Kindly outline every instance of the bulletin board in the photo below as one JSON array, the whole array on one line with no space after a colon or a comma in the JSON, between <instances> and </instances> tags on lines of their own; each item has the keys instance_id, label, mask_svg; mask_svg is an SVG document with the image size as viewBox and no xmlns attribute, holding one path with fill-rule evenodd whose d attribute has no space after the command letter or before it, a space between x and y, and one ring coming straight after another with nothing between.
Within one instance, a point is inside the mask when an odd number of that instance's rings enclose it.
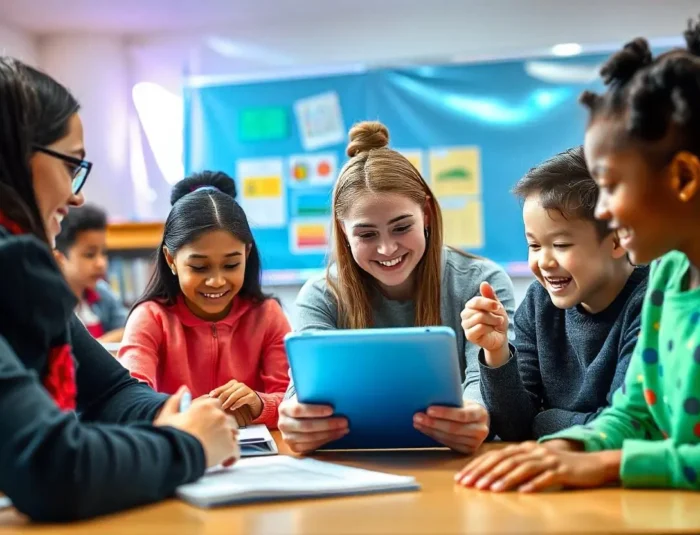
<instances>
[{"instance_id":1,"label":"bulletin board","mask_svg":"<svg viewBox=\"0 0 700 535\"><path fill-rule=\"evenodd\" d=\"M239 202L248 216L261 253L267 284L304 281L327 264L331 191L339 170L347 159L344 153L349 126L360 120L380 120L390 129L390 146L404 154L427 179L443 210L446 243L495 260L513 275L527 273L527 250L519 204L510 192L514 184L528 169L561 150L582 143L586 114L576 100L583 89L597 86L597 69L605 56L592 55L575 58L507 61L466 65L449 65L370 70L350 74L185 87L185 172L207 169L223 170L237 180Z\"/></svg>"}]
</instances>

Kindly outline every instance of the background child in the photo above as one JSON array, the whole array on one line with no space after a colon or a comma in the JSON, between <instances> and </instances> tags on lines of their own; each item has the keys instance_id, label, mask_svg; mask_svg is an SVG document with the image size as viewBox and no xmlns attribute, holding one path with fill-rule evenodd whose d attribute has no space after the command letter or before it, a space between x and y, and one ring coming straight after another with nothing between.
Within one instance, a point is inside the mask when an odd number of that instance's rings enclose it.
<instances>
[{"instance_id":1,"label":"background child","mask_svg":"<svg viewBox=\"0 0 700 535\"><path fill-rule=\"evenodd\" d=\"M449 447L462 452L472 452L488 436L488 418L479 390L478 348L466 342L461 330L459 313L466 302L477 294L481 281L487 281L495 288L504 314L512 315L514 304L512 283L503 270L493 263L443 246L441 209L430 189L419 173L403 155L388 148L389 133L384 125L376 122L363 122L352 127L347 152L350 159L341 171L333 192L333 262L325 276L309 280L302 289L297 300L300 330L445 325L455 329L463 374L465 403L463 408L430 407L425 413L415 414L414 427ZM280 409L280 429L289 446L296 451L310 451L348 432L346 419L329 417L333 411L328 407L298 404L291 385L288 399Z\"/></svg>"},{"instance_id":2,"label":"background child","mask_svg":"<svg viewBox=\"0 0 700 535\"><path fill-rule=\"evenodd\" d=\"M279 405L289 382L288 367L283 338L291 328L278 302L263 293L260 286L261 266L258 251L245 214L235 200L236 190L234 181L223 173L202 172L185 179L174 187L171 198L172 207L165 224L164 234L153 277L144 293L132 310L118 356L134 377L163 392L170 393L183 384L190 388L193 396L212 396L220 399L224 409L232 412L240 424L261 423L276 428Z\"/></svg>"},{"instance_id":3,"label":"background child","mask_svg":"<svg viewBox=\"0 0 700 535\"><path fill-rule=\"evenodd\" d=\"M622 387L614 394L613 405L587 426L577 426L545 438L544 445L528 443L478 458L456 477L464 484L497 490L515 489L534 491L554 486L590 487L619 482L628 487L670 487L700 490L700 56L700 22L691 25L685 34L688 50L675 50L653 59L646 39L636 39L610 58L601 71L609 90L601 97L587 92L581 98L592 113L584 141L587 164L600 189L596 214L617 229L635 264L662 257L652 265L647 296L644 302L640 337Z\"/></svg>"},{"instance_id":4,"label":"background child","mask_svg":"<svg viewBox=\"0 0 700 535\"><path fill-rule=\"evenodd\" d=\"M61 223L61 232L56 239L56 256L68 283L79 301L76 313L92 336L103 342L120 342L128 312L121 302L113 293L105 278L108 266L106 243L107 216L103 210L94 205L87 204L68 212Z\"/></svg>"},{"instance_id":5,"label":"background child","mask_svg":"<svg viewBox=\"0 0 700 535\"><path fill-rule=\"evenodd\" d=\"M505 332L509 322L505 315L490 311L499 304L488 287L466 305L462 317L467 339L483 348L480 354L482 393L491 417L491 431L506 441L518 441L555 432L579 423L587 423L611 403L612 395L621 385L639 334L641 308L648 275L648 267L633 268L616 235L605 222L596 221L594 213L598 189L587 169L581 146L559 154L528 172L515 186L515 194L524 200L523 211L530 267L536 278L515 315L515 343L510 346Z\"/></svg>"}]
</instances>

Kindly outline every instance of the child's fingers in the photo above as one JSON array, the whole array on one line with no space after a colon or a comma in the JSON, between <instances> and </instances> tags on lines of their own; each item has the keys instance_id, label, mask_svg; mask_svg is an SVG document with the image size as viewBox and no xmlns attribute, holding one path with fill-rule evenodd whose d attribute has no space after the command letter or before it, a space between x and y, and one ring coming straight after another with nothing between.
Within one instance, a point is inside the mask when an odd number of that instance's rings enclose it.
<instances>
[{"instance_id":1,"label":"child's fingers","mask_svg":"<svg viewBox=\"0 0 700 535\"><path fill-rule=\"evenodd\" d=\"M504 475L501 479L490 485L490 489L497 492L509 490L513 488L518 487L531 481L546 471L552 470L556 467L553 462L546 458L531 457L530 459L521 461L519 465Z\"/></svg>"},{"instance_id":2,"label":"child's fingers","mask_svg":"<svg viewBox=\"0 0 700 535\"><path fill-rule=\"evenodd\" d=\"M556 471L552 470L548 470L518 488L518 491L527 493L543 491L555 486L558 485L558 475Z\"/></svg>"},{"instance_id":3,"label":"child's fingers","mask_svg":"<svg viewBox=\"0 0 700 535\"><path fill-rule=\"evenodd\" d=\"M494 466L477 481L476 487L483 490L489 488L493 483L502 479L505 475L519 467L525 463L533 460L532 454L528 452L524 452L502 459L499 463Z\"/></svg>"},{"instance_id":4,"label":"child's fingers","mask_svg":"<svg viewBox=\"0 0 700 535\"><path fill-rule=\"evenodd\" d=\"M459 472L455 478L459 483L468 486L472 485L485 474L505 459L520 454L522 450L521 445L511 445L503 449L487 453L478 457L472 461Z\"/></svg>"},{"instance_id":5,"label":"child's fingers","mask_svg":"<svg viewBox=\"0 0 700 535\"><path fill-rule=\"evenodd\" d=\"M503 325L505 320L502 316L487 312L476 312L468 317L468 318L462 321L462 326L464 330L480 324L488 325L494 327L499 327Z\"/></svg>"},{"instance_id":6,"label":"child's fingers","mask_svg":"<svg viewBox=\"0 0 700 535\"><path fill-rule=\"evenodd\" d=\"M227 391L222 394L219 399L222 401L222 409L227 410L231 409L234 404L243 397L247 395L247 389L243 384L239 384L230 391Z\"/></svg>"},{"instance_id":7,"label":"child's fingers","mask_svg":"<svg viewBox=\"0 0 700 535\"><path fill-rule=\"evenodd\" d=\"M216 388L209 393L209 396L214 398L218 397L226 390L238 384L238 381L234 380L232 380Z\"/></svg>"},{"instance_id":8,"label":"child's fingers","mask_svg":"<svg viewBox=\"0 0 700 535\"><path fill-rule=\"evenodd\" d=\"M250 392L240 397L230 406L230 410L236 410L241 409L245 407L249 407L253 402L256 395L254 392Z\"/></svg>"},{"instance_id":9,"label":"child's fingers","mask_svg":"<svg viewBox=\"0 0 700 535\"><path fill-rule=\"evenodd\" d=\"M465 308L468 309L480 311L498 312L498 311L503 309L503 307L498 301L476 296L478 297L474 297L467 302Z\"/></svg>"},{"instance_id":10,"label":"child's fingers","mask_svg":"<svg viewBox=\"0 0 700 535\"><path fill-rule=\"evenodd\" d=\"M480 324L466 330L465 333L466 338L472 343L478 344L484 336L494 331L494 327L482 324Z\"/></svg>"},{"instance_id":11,"label":"child's fingers","mask_svg":"<svg viewBox=\"0 0 700 535\"><path fill-rule=\"evenodd\" d=\"M480 285L480 292L483 297L494 300L498 301L498 297L497 297L493 288L488 282L484 281Z\"/></svg>"}]
</instances>

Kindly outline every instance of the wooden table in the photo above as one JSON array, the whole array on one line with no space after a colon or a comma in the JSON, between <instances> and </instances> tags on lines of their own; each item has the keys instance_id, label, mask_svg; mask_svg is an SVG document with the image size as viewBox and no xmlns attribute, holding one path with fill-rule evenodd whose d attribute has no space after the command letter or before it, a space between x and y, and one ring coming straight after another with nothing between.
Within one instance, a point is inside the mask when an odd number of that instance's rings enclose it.
<instances>
[{"instance_id":1,"label":"wooden table","mask_svg":"<svg viewBox=\"0 0 700 535\"><path fill-rule=\"evenodd\" d=\"M12 509L0 513L0 535L49 532L53 535L81 534L214 535L252 534L257 535L290 534L347 535L351 534L562 533L700 533L700 493L673 491L627 491L615 489L524 495L514 493L496 494L455 487L452 478L455 472L465 464L465 458L447 451L436 450L424 452L364 452L319 454L319 459L394 473L414 475L423 488L419 492L248 505L209 510L199 509L175 500L81 523L62 526L33 526ZM487 444L486 449L500 446Z\"/></svg>"}]
</instances>

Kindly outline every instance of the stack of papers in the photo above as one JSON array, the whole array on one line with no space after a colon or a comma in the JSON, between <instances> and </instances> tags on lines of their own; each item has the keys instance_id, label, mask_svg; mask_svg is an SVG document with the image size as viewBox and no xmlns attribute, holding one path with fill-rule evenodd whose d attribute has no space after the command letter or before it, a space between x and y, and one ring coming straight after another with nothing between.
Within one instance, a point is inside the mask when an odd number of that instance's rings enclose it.
<instances>
[{"instance_id":1,"label":"stack of papers","mask_svg":"<svg viewBox=\"0 0 700 535\"><path fill-rule=\"evenodd\" d=\"M183 500L199 507L208 507L264 501L284 500L417 490L420 488L413 477L393 475L329 463L311 459L300 459L287 456L253 458L241 460L232 467L209 472L198 481L177 488L177 495Z\"/></svg>"}]
</instances>

